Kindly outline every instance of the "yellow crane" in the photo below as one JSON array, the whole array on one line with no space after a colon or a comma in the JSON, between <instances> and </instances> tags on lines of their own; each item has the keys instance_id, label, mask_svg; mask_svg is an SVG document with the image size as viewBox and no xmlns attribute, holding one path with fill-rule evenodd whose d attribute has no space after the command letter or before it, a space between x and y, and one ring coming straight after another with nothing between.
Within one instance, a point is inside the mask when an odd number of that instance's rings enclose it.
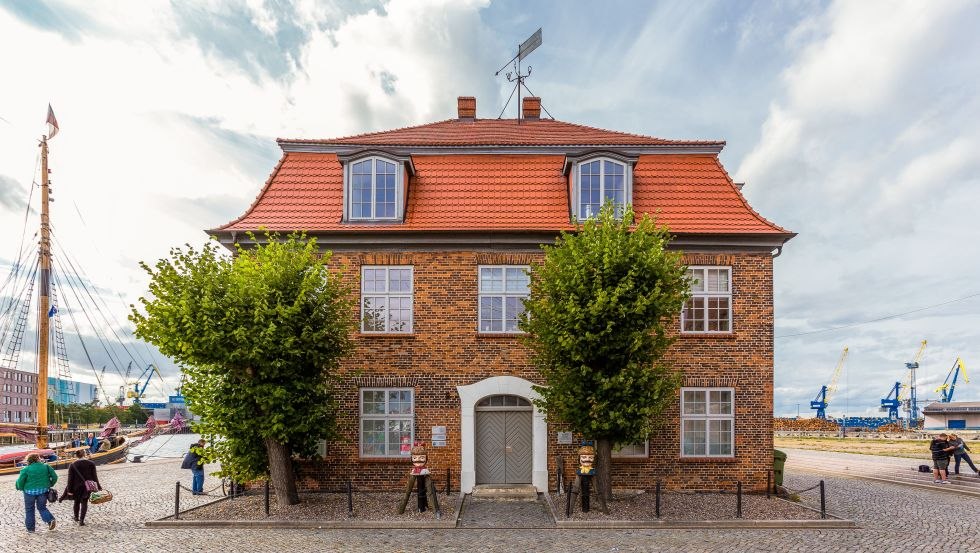
<instances>
[{"instance_id":1,"label":"yellow crane","mask_svg":"<svg viewBox=\"0 0 980 553\"><path fill-rule=\"evenodd\" d=\"M936 389L936 392L941 394L940 402L947 403L952 401L959 375L962 373L964 383L969 383L965 365L958 356L949 372L943 384Z\"/></svg>"},{"instance_id":2,"label":"yellow crane","mask_svg":"<svg viewBox=\"0 0 980 553\"><path fill-rule=\"evenodd\" d=\"M817 410L816 417L822 419L826 419L826 409L838 387L838 382L849 351L846 345L842 352L829 384L821 387L820 391L815 399L811 401L810 408Z\"/></svg>"}]
</instances>

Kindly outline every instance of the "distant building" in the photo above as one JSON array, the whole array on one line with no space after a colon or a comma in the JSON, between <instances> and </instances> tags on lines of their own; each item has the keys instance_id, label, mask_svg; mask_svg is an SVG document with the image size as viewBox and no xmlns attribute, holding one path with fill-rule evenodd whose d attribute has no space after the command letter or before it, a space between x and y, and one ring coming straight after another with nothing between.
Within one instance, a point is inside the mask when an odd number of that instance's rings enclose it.
<instances>
[{"instance_id":1,"label":"distant building","mask_svg":"<svg viewBox=\"0 0 980 553\"><path fill-rule=\"evenodd\" d=\"M927 430L938 430L942 429L959 430L980 430L980 402L937 402L927 405L923 410L925 419L923 427Z\"/></svg>"},{"instance_id":2,"label":"distant building","mask_svg":"<svg viewBox=\"0 0 980 553\"><path fill-rule=\"evenodd\" d=\"M48 397L59 404L88 404L95 400L99 400L98 385L71 380L63 380L53 377L48 377Z\"/></svg>"},{"instance_id":3,"label":"distant building","mask_svg":"<svg viewBox=\"0 0 980 553\"><path fill-rule=\"evenodd\" d=\"M28 423L36 421L36 413L37 375L29 372L5 368L0 370L0 418L3 422Z\"/></svg>"}]
</instances>

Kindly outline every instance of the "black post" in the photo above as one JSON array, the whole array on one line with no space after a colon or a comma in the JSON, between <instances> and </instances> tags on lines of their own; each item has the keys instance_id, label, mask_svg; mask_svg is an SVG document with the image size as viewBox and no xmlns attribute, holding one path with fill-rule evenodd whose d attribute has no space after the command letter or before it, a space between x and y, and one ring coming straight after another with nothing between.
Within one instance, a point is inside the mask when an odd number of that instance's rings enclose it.
<instances>
[{"instance_id":1,"label":"black post","mask_svg":"<svg viewBox=\"0 0 980 553\"><path fill-rule=\"evenodd\" d=\"M572 495L573 497L572 489L566 489L566 512L565 514L567 519L571 517L572 503Z\"/></svg>"},{"instance_id":2,"label":"black post","mask_svg":"<svg viewBox=\"0 0 980 553\"><path fill-rule=\"evenodd\" d=\"M348 514L349 517L353 517L354 514L353 509L352 484L351 478L347 480L347 492Z\"/></svg>"},{"instance_id":3,"label":"black post","mask_svg":"<svg viewBox=\"0 0 980 553\"><path fill-rule=\"evenodd\" d=\"M450 497L451 483L451 469L447 466L446 473L446 495Z\"/></svg>"},{"instance_id":4,"label":"black post","mask_svg":"<svg viewBox=\"0 0 980 553\"><path fill-rule=\"evenodd\" d=\"M656 518L660 519L661 513L661 483L658 479L656 482L656 493L655 510Z\"/></svg>"},{"instance_id":5,"label":"black post","mask_svg":"<svg viewBox=\"0 0 980 553\"><path fill-rule=\"evenodd\" d=\"M825 491L825 487L823 479L819 483L820 492L821 514L821 519L826 519Z\"/></svg>"},{"instance_id":6,"label":"black post","mask_svg":"<svg viewBox=\"0 0 980 553\"><path fill-rule=\"evenodd\" d=\"M270 513L270 483L268 479L266 479L264 487L264 503L265 515L268 517Z\"/></svg>"},{"instance_id":7,"label":"black post","mask_svg":"<svg viewBox=\"0 0 980 553\"><path fill-rule=\"evenodd\" d=\"M562 456L556 456L556 490L560 495L563 491L564 485L563 481L564 479L563 471L564 473L564 460Z\"/></svg>"},{"instance_id":8,"label":"black post","mask_svg":"<svg viewBox=\"0 0 980 553\"><path fill-rule=\"evenodd\" d=\"M772 478L772 471L767 471L767 479L766 498L769 499L771 498Z\"/></svg>"},{"instance_id":9,"label":"black post","mask_svg":"<svg viewBox=\"0 0 980 553\"><path fill-rule=\"evenodd\" d=\"M739 480L737 483L736 496L737 494L736 513L736 518L742 518L742 484Z\"/></svg>"},{"instance_id":10,"label":"black post","mask_svg":"<svg viewBox=\"0 0 980 553\"><path fill-rule=\"evenodd\" d=\"M180 503L180 488L181 486L179 481L177 481L175 487L175 496L174 519L179 521Z\"/></svg>"}]
</instances>

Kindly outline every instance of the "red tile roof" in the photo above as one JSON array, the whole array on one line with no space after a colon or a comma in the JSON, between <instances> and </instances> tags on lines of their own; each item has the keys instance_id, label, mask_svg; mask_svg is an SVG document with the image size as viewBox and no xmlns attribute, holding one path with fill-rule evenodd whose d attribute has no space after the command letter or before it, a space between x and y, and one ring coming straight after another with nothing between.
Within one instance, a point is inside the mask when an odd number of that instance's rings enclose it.
<instances>
[{"instance_id":1,"label":"red tile roof","mask_svg":"<svg viewBox=\"0 0 980 553\"><path fill-rule=\"evenodd\" d=\"M526 120L506 119L452 119L423 125L325 140L280 139L280 142L295 142L340 145L405 146L565 146L640 145L647 146L724 145L724 141L706 141L672 140L606 130L549 119Z\"/></svg>"},{"instance_id":2,"label":"red tile roof","mask_svg":"<svg viewBox=\"0 0 980 553\"><path fill-rule=\"evenodd\" d=\"M405 223L386 224L342 223L342 167L335 153L286 153L246 214L214 231L284 230L368 232L393 231L472 231L491 230L534 231L567 230L573 228L569 221L567 179L562 173L564 155L490 155L468 154L412 156L416 174L411 180ZM766 220L750 208L714 154L641 154L634 171L633 202L636 212L660 213L658 219L675 233L790 235L787 231Z\"/></svg>"}]
</instances>

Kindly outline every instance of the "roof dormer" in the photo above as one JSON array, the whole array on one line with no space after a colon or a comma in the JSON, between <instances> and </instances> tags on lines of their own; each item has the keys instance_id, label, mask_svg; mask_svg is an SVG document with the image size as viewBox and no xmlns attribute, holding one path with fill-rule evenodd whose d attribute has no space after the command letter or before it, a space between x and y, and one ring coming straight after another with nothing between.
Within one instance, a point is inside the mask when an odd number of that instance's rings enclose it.
<instances>
[{"instance_id":1,"label":"roof dormer","mask_svg":"<svg viewBox=\"0 0 980 553\"><path fill-rule=\"evenodd\" d=\"M624 155L610 151L593 151L580 155L566 157L563 173L568 176L571 213L572 221L582 221L598 215L600 209L608 201L614 205L616 216L621 216L626 204L632 203L633 168L637 161L637 157Z\"/></svg>"},{"instance_id":2,"label":"roof dormer","mask_svg":"<svg viewBox=\"0 0 980 553\"><path fill-rule=\"evenodd\" d=\"M414 173L414 166L410 157L396 155L380 150L365 150L350 155L338 156L343 168L343 191L344 209L343 222L402 222L404 218L409 179Z\"/></svg>"}]
</instances>

